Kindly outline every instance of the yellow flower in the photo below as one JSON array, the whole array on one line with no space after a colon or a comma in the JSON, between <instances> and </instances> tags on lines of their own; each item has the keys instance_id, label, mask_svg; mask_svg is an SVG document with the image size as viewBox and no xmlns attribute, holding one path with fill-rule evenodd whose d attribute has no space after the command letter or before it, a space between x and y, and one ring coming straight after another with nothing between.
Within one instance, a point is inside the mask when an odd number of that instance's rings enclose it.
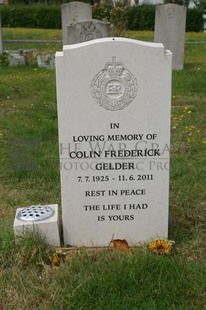
<instances>
[{"instance_id":1,"label":"yellow flower","mask_svg":"<svg viewBox=\"0 0 206 310\"><path fill-rule=\"evenodd\" d=\"M170 254L171 252L172 246L174 242L174 241L162 239L156 239L150 243L149 247L152 252L156 254Z\"/></svg>"},{"instance_id":2,"label":"yellow flower","mask_svg":"<svg viewBox=\"0 0 206 310\"><path fill-rule=\"evenodd\" d=\"M53 268L60 265L60 258L58 253L57 253L53 255L52 260L52 268Z\"/></svg>"},{"instance_id":3,"label":"yellow flower","mask_svg":"<svg viewBox=\"0 0 206 310\"><path fill-rule=\"evenodd\" d=\"M65 262L66 254L65 252L64 254L61 250L57 250L55 254L53 256L51 261L51 265L52 269L56 269L54 268L59 267L61 262Z\"/></svg>"}]
</instances>

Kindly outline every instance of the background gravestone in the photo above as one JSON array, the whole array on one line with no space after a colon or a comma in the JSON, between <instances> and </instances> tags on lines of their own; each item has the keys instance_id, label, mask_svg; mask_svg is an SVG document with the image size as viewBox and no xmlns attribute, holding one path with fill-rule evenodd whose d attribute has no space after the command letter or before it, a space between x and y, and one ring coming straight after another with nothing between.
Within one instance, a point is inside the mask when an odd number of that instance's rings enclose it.
<instances>
[{"instance_id":1,"label":"background gravestone","mask_svg":"<svg viewBox=\"0 0 206 310\"><path fill-rule=\"evenodd\" d=\"M25 65L25 59L24 55L20 55L18 51L16 52L11 52L9 56L9 64L10 66L14 66Z\"/></svg>"},{"instance_id":2,"label":"background gravestone","mask_svg":"<svg viewBox=\"0 0 206 310\"><path fill-rule=\"evenodd\" d=\"M90 4L79 2L70 2L72 3L65 4L61 6L62 29L63 46L64 45L65 45L67 41L67 28L70 24L83 20L92 19L92 8Z\"/></svg>"},{"instance_id":3,"label":"background gravestone","mask_svg":"<svg viewBox=\"0 0 206 310\"><path fill-rule=\"evenodd\" d=\"M65 42L67 42L64 44L72 44L79 43L105 37L110 37L111 35L111 27L110 23L102 21L94 20L87 20L74 23L70 24L67 28L67 37Z\"/></svg>"},{"instance_id":4,"label":"background gravestone","mask_svg":"<svg viewBox=\"0 0 206 310\"><path fill-rule=\"evenodd\" d=\"M164 44L165 48L170 50L173 55L173 61L172 68L178 70L183 69L184 65L184 48L185 38L186 16L186 7L175 4L169 3L171 4L167 4L156 6L155 21L155 42L160 42Z\"/></svg>"},{"instance_id":5,"label":"background gravestone","mask_svg":"<svg viewBox=\"0 0 206 310\"><path fill-rule=\"evenodd\" d=\"M65 245L108 246L111 239L126 239L131 245L143 241L158 237L167 237L168 231L169 175L170 112L171 100L171 53L165 50L163 44L142 42L123 38L104 38L78 44L64 46L63 52L56 52L56 71L59 137L61 176L63 229Z\"/></svg>"}]
</instances>

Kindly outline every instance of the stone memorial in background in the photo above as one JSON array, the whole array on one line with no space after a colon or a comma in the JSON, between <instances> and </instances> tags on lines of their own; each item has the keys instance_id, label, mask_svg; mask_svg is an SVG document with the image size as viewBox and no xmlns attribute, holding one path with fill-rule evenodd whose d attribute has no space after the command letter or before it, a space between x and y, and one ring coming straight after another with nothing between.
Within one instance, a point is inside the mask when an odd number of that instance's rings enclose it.
<instances>
[{"instance_id":1,"label":"stone memorial in background","mask_svg":"<svg viewBox=\"0 0 206 310\"><path fill-rule=\"evenodd\" d=\"M70 2L72 3L65 4L61 6L62 29L63 46L64 45L65 45L67 41L67 28L70 24L84 20L91 19L92 19L92 8L90 4L79 2Z\"/></svg>"},{"instance_id":2,"label":"stone memorial in background","mask_svg":"<svg viewBox=\"0 0 206 310\"><path fill-rule=\"evenodd\" d=\"M13 51L15 52L11 52L9 56L9 65L13 67L14 66L25 65L25 59L24 55L19 55L21 54L17 51Z\"/></svg>"},{"instance_id":3,"label":"stone memorial in background","mask_svg":"<svg viewBox=\"0 0 206 310\"><path fill-rule=\"evenodd\" d=\"M86 20L78 22L73 23L68 26L67 27L67 37L65 40L65 44L71 44L80 43L100 38L109 37L111 36L111 27L110 23L103 21L96 20L92 19L94 20Z\"/></svg>"},{"instance_id":4,"label":"stone memorial in background","mask_svg":"<svg viewBox=\"0 0 206 310\"><path fill-rule=\"evenodd\" d=\"M159 42L164 44L165 48L170 50L173 55L172 60L173 58L172 68L176 70L181 70L184 66L184 48L185 38L186 16L186 7L176 4L171 3L167 4L156 6L155 21L155 42Z\"/></svg>"},{"instance_id":5,"label":"stone memorial in background","mask_svg":"<svg viewBox=\"0 0 206 310\"><path fill-rule=\"evenodd\" d=\"M168 230L169 188L169 163L171 87L172 54L160 43L150 43L121 38L104 38L73 45L63 46L63 52L56 52L56 73L58 112L59 142L61 182L62 212L64 241L65 245L80 246L107 246L112 239L125 239L131 245L158 237L167 238Z\"/></svg>"}]
</instances>

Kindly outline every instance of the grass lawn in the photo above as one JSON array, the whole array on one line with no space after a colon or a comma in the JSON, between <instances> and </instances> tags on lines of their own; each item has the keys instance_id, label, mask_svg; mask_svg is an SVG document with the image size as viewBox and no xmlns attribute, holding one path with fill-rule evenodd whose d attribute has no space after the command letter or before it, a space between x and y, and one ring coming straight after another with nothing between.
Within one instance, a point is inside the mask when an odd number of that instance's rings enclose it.
<instances>
[{"instance_id":1,"label":"grass lawn","mask_svg":"<svg viewBox=\"0 0 206 310\"><path fill-rule=\"evenodd\" d=\"M185 70L173 71L171 157L170 206L171 221L169 239L174 240L176 245L174 254L167 256L159 256L149 252L147 246L136 248L129 254L111 250L106 251L94 250L71 251L57 269L51 268L51 259L56 250L48 246L38 234L25 234L15 245L12 227L16 208L36 204L46 204L57 203L61 206L58 159L57 112L55 82L55 71L39 68L35 66L15 67L0 67L0 215L0 309L7 310L53 310L57 309L66 310L90 310L173 310L201 310L206 309L206 138L206 44L185 44ZM3 39L61 39L60 30L3 29ZM149 41L153 40L153 32L126 32L125 36ZM206 41L206 33L186 33L186 42L199 41ZM30 44L32 48L48 50L61 50L61 46ZM11 43L4 49L15 49Z\"/></svg>"}]
</instances>

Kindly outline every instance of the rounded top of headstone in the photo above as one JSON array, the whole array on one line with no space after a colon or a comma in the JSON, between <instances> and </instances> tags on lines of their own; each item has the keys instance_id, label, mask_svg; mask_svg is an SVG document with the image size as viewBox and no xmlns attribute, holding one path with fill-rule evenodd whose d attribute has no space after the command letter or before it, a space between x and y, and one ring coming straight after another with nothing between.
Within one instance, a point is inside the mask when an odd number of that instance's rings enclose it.
<instances>
[{"instance_id":1,"label":"rounded top of headstone","mask_svg":"<svg viewBox=\"0 0 206 310\"><path fill-rule=\"evenodd\" d=\"M48 219L50 217L54 214L54 209L46 205L34 205L24 208L18 212L17 217L19 220L28 221L36 221Z\"/></svg>"}]
</instances>

